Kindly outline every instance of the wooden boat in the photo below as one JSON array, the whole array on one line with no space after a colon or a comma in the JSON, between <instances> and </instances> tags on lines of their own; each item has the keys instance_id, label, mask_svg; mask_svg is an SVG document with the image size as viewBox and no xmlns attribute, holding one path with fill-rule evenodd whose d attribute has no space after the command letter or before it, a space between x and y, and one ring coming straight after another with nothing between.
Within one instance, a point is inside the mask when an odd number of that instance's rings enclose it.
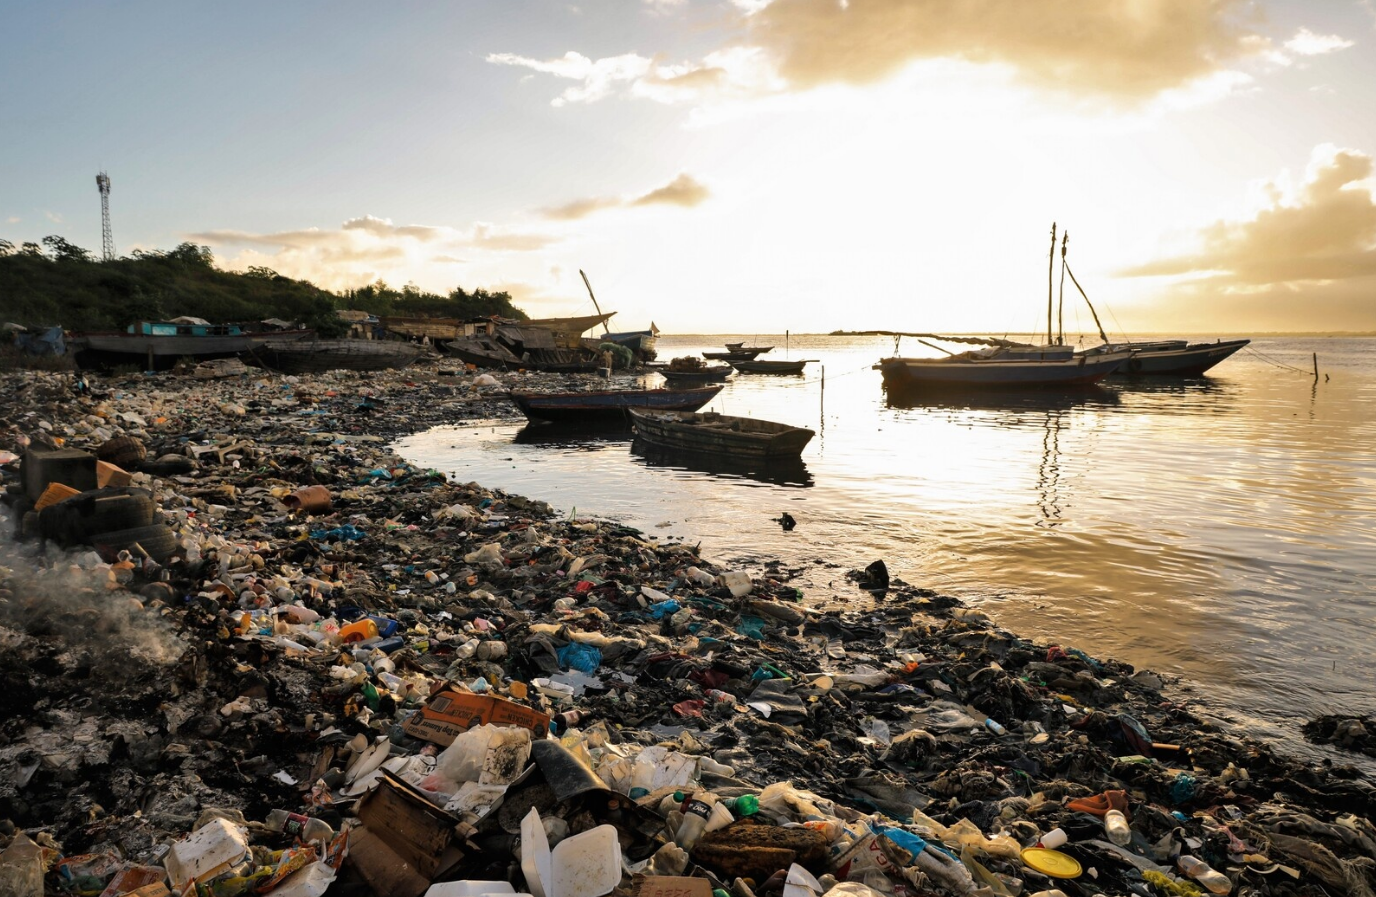
<instances>
[{"instance_id":1,"label":"wooden boat","mask_svg":"<svg viewBox=\"0 0 1376 897\"><path fill-rule=\"evenodd\" d=\"M624 420L628 409L687 411L695 411L704 406L722 390L722 386L707 386L691 389L674 390L664 389L640 389L543 393L513 389L509 397L531 421L577 422L602 419Z\"/></svg>"},{"instance_id":2,"label":"wooden boat","mask_svg":"<svg viewBox=\"0 0 1376 897\"><path fill-rule=\"evenodd\" d=\"M630 413L636 434L647 443L667 449L756 458L797 458L815 434L812 430L769 421L710 413L643 411L632 409Z\"/></svg>"},{"instance_id":3,"label":"wooden boat","mask_svg":"<svg viewBox=\"0 0 1376 897\"><path fill-rule=\"evenodd\" d=\"M717 382L726 380L733 371L731 365L712 365L696 370L676 370L668 367L658 368L657 372L667 380L670 384L683 383L689 384L694 383Z\"/></svg>"},{"instance_id":4,"label":"wooden boat","mask_svg":"<svg viewBox=\"0 0 1376 897\"><path fill-rule=\"evenodd\" d=\"M362 371L390 370L403 368L425 355L425 349L413 343L385 340L347 339L313 340L287 342L271 342L252 349L249 357L263 367L287 374L313 373L339 369Z\"/></svg>"},{"instance_id":5,"label":"wooden boat","mask_svg":"<svg viewBox=\"0 0 1376 897\"><path fill-rule=\"evenodd\" d=\"M1165 340L1141 342L1105 343L1085 351L1084 355L1091 356L1126 350L1132 352L1127 362L1116 370L1115 374L1130 376L1199 376L1250 343L1248 338L1211 343L1190 343L1186 340Z\"/></svg>"},{"instance_id":6,"label":"wooden boat","mask_svg":"<svg viewBox=\"0 0 1376 897\"><path fill-rule=\"evenodd\" d=\"M741 373L776 374L801 374L806 364L817 361L816 359L807 359L794 361L782 360L765 360L737 361L731 362L731 367Z\"/></svg>"},{"instance_id":7,"label":"wooden boat","mask_svg":"<svg viewBox=\"0 0 1376 897\"><path fill-rule=\"evenodd\" d=\"M882 373L884 385L889 389L940 388L978 388L989 389L1082 387L1098 382L1128 361L1131 351L1112 352L1093 357L1075 353L1073 346L1054 346L1001 345L954 354L944 358L884 358L876 366Z\"/></svg>"},{"instance_id":8,"label":"wooden boat","mask_svg":"<svg viewBox=\"0 0 1376 897\"><path fill-rule=\"evenodd\" d=\"M170 370L182 359L200 361L241 356L268 341L294 341L315 336L312 330L249 332L234 324L172 322L141 322L124 331L75 333L70 340L70 348L79 367L90 370L136 365L145 370Z\"/></svg>"}]
</instances>

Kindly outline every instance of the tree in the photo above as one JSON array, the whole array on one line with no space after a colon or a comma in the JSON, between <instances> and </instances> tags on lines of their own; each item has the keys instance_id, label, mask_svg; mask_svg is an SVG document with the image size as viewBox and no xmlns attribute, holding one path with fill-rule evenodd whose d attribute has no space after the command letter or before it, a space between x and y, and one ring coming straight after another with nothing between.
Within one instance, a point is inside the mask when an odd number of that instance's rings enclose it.
<instances>
[{"instance_id":1,"label":"tree","mask_svg":"<svg viewBox=\"0 0 1376 897\"><path fill-rule=\"evenodd\" d=\"M69 242L60 236L51 235L42 238L42 243L48 247L54 261L66 262L71 261L92 261L93 257L90 251Z\"/></svg>"},{"instance_id":2,"label":"tree","mask_svg":"<svg viewBox=\"0 0 1376 897\"><path fill-rule=\"evenodd\" d=\"M24 242L21 247L20 255L29 256L43 256L42 248L38 244L31 242Z\"/></svg>"},{"instance_id":3,"label":"tree","mask_svg":"<svg viewBox=\"0 0 1376 897\"><path fill-rule=\"evenodd\" d=\"M4 257L13 254L15 251L15 246L10 240L0 239L0 257Z\"/></svg>"},{"instance_id":4,"label":"tree","mask_svg":"<svg viewBox=\"0 0 1376 897\"><path fill-rule=\"evenodd\" d=\"M208 268L213 266L214 257L212 252L208 246L199 245L189 242L184 242L165 254L166 258L179 261L184 263Z\"/></svg>"},{"instance_id":5,"label":"tree","mask_svg":"<svg viewBox=\"0 0 1376 897\"><path fill-rule=\"evenodd\" d=\"M250 266L247 271L245 276L271 280L281 276L274 270L268 267L262 266Z\"/></svg>"}]
</instances>

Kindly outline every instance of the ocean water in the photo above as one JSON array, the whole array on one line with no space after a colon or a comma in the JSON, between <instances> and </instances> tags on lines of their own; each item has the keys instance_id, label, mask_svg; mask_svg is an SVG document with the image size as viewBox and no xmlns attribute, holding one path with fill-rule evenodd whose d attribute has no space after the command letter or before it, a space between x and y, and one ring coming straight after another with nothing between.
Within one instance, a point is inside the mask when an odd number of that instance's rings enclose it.
<instances>
[{"instance_id":1,"label":"ocean water","mask_svg":"<svg viewBox=\"0 0 1376 897\"><path fill-rule=\"evenodd\" d=\"M1171 381L1107 380L1104 386L1065 398L1041 395L890 401L872 364L895 350L893 339L788 336L746 335L749 343L777 346L766 358L817 358L802 377L736 375L708 409L808 426L818 432L796 468L770 474L643 454L627 432L576 436L511 421L435 429L397 444L401 455L454 476L549 501L561 511L618 519L657 538L699 542L705 557L749 569L775 556L794 572L808 600L824 604L855 600L843 573L882 558L895 578L968 600L1013 632L1179 677L1175 694L1239 730L1307 755L1325 754L1302 743L1299 726L1317 713L1376 711L1376 456L1376 338L1262 337L1202 378ZM661 337L661 359L719 347L727 337ZM903 340L900 355L936 354L914 340ZM790 533L775 522L785 510L798 522Z\"/></svg>"}]
</instances>

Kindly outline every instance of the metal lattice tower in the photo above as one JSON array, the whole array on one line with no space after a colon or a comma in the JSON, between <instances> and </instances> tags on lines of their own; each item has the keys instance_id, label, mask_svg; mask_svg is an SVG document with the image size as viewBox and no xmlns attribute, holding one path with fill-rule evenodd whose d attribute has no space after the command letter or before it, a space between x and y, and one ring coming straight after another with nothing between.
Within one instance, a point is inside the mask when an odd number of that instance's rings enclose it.
<instances>
[{"instance_id":1,"label":"metal lattice tower","mask_svg":"<svg viewBox=\"0 0 1376 897\"><path fill-rule=\"evenodd\" d=\"M103 171L97 174L96 179L101 198L102 218L102 256L104 261L114 261L116 256L111 228L109 208L110 179L106 173Z\"/></svg>"}]
</instances>

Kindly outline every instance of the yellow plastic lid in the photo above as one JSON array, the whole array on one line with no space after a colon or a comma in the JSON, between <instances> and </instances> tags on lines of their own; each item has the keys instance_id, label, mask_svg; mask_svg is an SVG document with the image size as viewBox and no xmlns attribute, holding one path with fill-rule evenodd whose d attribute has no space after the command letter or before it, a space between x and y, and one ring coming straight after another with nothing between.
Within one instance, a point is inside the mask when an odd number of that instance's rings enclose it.
<instances>
[{"instance_id":1,"label":"yellow plastic lid","mask_svg":"<svg viewBox=\"0 0 1376 897\"><path fill-rule=\"evenodd\" d=\"M1047 848L1032 847L1021 850L1021 858L1026 865L1039 872L1050 877L1071 879L1079 877L1082 873L1082 866L1075 858L1065 853Z\"/></svg>"}]
</instances>

